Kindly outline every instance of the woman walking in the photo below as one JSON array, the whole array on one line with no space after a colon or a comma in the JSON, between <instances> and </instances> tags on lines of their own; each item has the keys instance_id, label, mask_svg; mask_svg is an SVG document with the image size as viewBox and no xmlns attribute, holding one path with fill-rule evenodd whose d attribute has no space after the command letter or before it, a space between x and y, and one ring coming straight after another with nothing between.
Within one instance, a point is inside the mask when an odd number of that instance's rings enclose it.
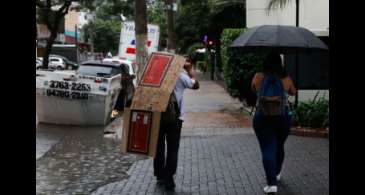
<instances>
[{"instance_id":1,"label":"woman walking","mask_svg":"<svg viewBox=\"0 0 365 195\"><path fill-rule=\"evenodd\" d=\"M263 66L263 71L256 73L252 81L252 90L256 93L258 98L257 103L257 108L253 120L253 127L261 149L263 164L266 176L267 186L263 188L265 193L277 193L277 183L280 179L283 161L284 161L284 145L289 133L291 124L292 114L289 107L288 96L297 94L292 79L287 74L282 64L281 56L277 53L271 53L265 58Z\"/></svg>"}]
</instances>

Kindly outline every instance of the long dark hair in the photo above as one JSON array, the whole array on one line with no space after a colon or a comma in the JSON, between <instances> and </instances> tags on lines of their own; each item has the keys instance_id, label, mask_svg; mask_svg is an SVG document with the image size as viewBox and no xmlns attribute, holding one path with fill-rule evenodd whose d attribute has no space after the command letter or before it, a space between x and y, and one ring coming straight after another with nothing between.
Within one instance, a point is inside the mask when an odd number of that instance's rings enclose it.
<instances>
[{"instance_id":1,"label":"long dark hair","mask_svg":"<svg viewBox=\"0 0 365 195\"><path fill-rule=\"evenodd\" d=\"M275 52L270 52L266 57L263 63L263 72L266 74L273 74L278 76L281 78L283 78L287 76L287 73L285 69L282 65L282 60L279 53Z\"/></svg>"}]
</instances>

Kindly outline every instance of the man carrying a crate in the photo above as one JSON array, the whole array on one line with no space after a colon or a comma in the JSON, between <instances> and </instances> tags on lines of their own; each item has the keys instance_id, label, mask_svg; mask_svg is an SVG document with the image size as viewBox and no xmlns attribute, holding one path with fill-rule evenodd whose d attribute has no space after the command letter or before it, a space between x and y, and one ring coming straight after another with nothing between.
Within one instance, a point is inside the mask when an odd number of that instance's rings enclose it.
<instances>
[{"instance_id":1,"label":"man carrying a crate","mask_svg":"<svg viewBox=\"0 0 365 195\"><path fill-rule=\"evenodd\" d=\"M199 87L199 83L196 79L195 74L192 68L190 58L187 58L184 67L184 71L180 74L178 78L174 89L171 95L166 111L162 113L161 118L161 122L158 140L156 155L153 162L154 168L154 175L156 176L158 185L164 185L167 191L171 191L175 189L175 183L173 177L177 170L178 152L179 147L181 130L185 112L184 111L183 93L186 88L197 90ZM165 141L167 152L165 156Z\"/></svg>"}]
</instances>

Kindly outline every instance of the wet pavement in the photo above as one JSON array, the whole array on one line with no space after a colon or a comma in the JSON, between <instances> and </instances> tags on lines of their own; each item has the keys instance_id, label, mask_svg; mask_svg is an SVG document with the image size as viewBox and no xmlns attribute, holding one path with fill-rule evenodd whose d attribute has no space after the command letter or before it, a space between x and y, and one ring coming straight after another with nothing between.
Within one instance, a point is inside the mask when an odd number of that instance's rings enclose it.
<instances>
[{"instance_id":1,"label":"wet pavement","mask_svg":"<svg viewBox=\"0 0 365 195\"><path fill-rule=\"evenodd\" d=\"M127 194L262 194L262 188L265 184L265 180L258 143L251 126L251 120L247 112L241 109L242 105L239 101L230 97L220 85L203 79L201 83L201 89L195 91L189 90L185 92L186 120L183 125L178 167L175 179L177 185L176 192L168 193L156 184L152 169L152 159L132 154L121 153L119 140L121 133L122 118L118 118L106 127L80 127L58 126L39 124L36 131L37 135L37 194L90 194L95 195L104 194L108 195ZM289 136L286 146L286 159L284 163L283 179L279 185L279 195L309 194L314 195L328 194L328 139Z\"/></svg>"},{"instance_id":2,"label":"wet pavement","mask_svg":"<svg viewBox=\"0 0 365 195\"><path fill-rule=\"evenodd\" d=\"M144 157L140 156L121 153L120 148L120 143L114 139L104 137L104 127L82 127L62 126L39 124L37 128L37 150L36 173L36 190L37 194L45 194L49 195L64 194L89 194L97 188L106 184L124 179L128 177L126 173L131 165L139 159L144 159Z\"/></svg>"}]
</instances>

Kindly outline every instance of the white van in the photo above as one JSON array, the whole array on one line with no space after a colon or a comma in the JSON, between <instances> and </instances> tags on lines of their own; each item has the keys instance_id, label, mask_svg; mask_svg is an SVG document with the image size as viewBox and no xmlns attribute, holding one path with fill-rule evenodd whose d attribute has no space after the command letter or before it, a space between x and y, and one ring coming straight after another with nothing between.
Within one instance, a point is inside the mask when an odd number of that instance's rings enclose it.
<instances>
[{"instance_id":1,"label":"white van","mask_svg":"<svg viewBox=\"0 0 365 195\"><path fill-rule=\"evenodd\" d=\"M125 58L129 60L134 61L136 60L136 50L135 29L135 25L133 21L125 21L127 22L122 22L122 27L120 37L120 42L119 46L118 57L123 58ZM158 25L149 24L147 25L148 33L148 38L147 42L148 54L149 55L153 52L157 52L158 50L159 42L160 30Z\"/></svg>"}]
</instances>

